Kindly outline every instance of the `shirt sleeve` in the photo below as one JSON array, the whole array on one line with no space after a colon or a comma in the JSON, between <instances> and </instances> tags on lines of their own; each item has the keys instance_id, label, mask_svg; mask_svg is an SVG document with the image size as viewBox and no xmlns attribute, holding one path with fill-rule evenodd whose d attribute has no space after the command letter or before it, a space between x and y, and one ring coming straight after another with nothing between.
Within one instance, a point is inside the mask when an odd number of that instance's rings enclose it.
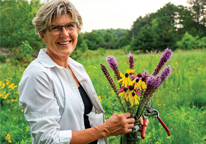
<instances>
[{"instance_id":1,"label":"shirt sleeve","mask_svg":"<svg viewBox=\"0 0 206 144\"><path fill-rule=\"evenodd\" d=\"M44 69L33 67L31 67L27 70L26 70L22 77L21 81L19 84L19 107L23 109L24 109L24 114L30 128L31 137L32 143L39 144L69 144L71 140L72 135L72 131L70 130L60 131L60 127L59 123L58 123L61 117L59 111L59 107L53 91L53 87L48 76L48 72L47 74Z\"/></svg>"}]
</instances>

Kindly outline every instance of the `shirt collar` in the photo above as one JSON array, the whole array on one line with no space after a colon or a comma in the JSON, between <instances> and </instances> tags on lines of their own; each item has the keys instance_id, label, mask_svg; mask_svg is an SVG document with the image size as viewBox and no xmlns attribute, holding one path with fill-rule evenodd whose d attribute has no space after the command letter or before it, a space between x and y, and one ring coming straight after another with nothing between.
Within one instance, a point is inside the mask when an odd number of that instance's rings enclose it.
<instances>
[{"instance_id":1,"label":"shirt collar","mask_svg":"<svg viewBox=\"0 0 206 144\"><path fill-rule=\"evenodd\" d=\"M37 58L41 64L45 66L46 67L51 68L53 67L62 68L64 68L60 66L54 62L51 58L45 51L47 49L40 49L40 51ZM81 67L83 66L79 63L70 58L68 60L68 65L71 65L69 64L76 66Z\"/></svg>"}]
</instances>

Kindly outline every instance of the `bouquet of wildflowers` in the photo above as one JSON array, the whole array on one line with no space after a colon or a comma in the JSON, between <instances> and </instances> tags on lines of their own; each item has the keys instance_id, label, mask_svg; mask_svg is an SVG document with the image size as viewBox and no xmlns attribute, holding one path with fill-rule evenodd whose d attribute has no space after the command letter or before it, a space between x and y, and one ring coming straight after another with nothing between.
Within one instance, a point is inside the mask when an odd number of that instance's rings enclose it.
<instances>
[{"instance_id":1,"label":"bouquet of wildflowers","mask_svg":"<svg viewBox=\"0 0 206 144\"><path fill-rule=\"evenodd\" d=\"M100 62L101 68L108 81L115 93L123 111L126 112L130 112L132 116L134 116L138 123L139 118L141 117L145 109L145 108L153 94L158 88L162 83L170 74L172 70L170 65L166 66L161 72L159 75L159 73L162 68L170 58L172 56L172 52L171 50L167 48L162 55L159 62L156 67L153 73L149 77L149 75L147 71L140 73L142 72L135 72L134 65L134 59L133 55L129 54L128 59L129 57L129 68L124 74L120 72L119 71L116 59L112 56L108 56L106 60L110 68L113 70L120 88L118 89L108 71L106 67L106 66L101 63ZM132 144L141 143L141 138L137 136L137 132L135 131L131 133L124 136L122 136L121 141L122 144Z\"/></svg>"}]
</instances>

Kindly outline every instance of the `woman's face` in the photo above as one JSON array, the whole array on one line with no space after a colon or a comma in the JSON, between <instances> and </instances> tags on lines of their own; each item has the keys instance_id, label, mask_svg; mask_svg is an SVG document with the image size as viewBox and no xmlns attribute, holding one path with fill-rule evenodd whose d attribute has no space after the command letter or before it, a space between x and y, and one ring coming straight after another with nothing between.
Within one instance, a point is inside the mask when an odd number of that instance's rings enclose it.
<instances>
[{"instance_id":1,"label":"woman's face","mask_svg":"<svg viewBox=\"0 0 206 144\"><path fill-rule=\"evenodd\" d=\"M42 40L46 43L47 51L54 56L58 58L69 57L69 55L73 52L75 48L77 43L78 33L78 29L72 30L74 31L69 31L69 32L65 29L66 27L62 27L60 33L58 34L55 33L55 34L50 30L46 30L46 33L42 34L41 36ZM63 14L59 19L55 18L52 20L51 25L51 26L54 30L56 26L64 26L70 23L74 22L72 18L69 14ZM68 27L70 26L66 26Z\"/></svg>"}]
</instances>

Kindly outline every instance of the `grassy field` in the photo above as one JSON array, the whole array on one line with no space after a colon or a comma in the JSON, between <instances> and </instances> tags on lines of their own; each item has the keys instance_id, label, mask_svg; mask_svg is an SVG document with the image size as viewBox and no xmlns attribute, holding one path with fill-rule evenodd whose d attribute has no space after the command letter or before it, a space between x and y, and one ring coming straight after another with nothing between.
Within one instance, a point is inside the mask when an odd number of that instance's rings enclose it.
<instances>
[{"instance_id":1,"label":"grassy field","mask_svg":"<svg viewBox=\"0 0 206 144\"><path fill-rule=\"evenodd\" d=\"M143 141L144 144L201 144L206 143L206 85L206 49L185 51L178 50L174 52L172 57L167 64L174 68L169 78L161 85L152 98L153 102L153 108L158 110L161 118L171 131L171 136L167 136L167 134L163 127L160 125L157 119L153 117L149 117L150 124L147 128L146 137ZM18 97L17 86L21 78L21 76L25 68L18 65L14 65L10 63L1 63L0 69L1 75L1 88L0 86L1 102L1 143L31 143L29 130L22 111L18 106ZM101 56L94 55L91 57L87 57L77 60L84 65L93 83L98 95L101 96L102 104L106 114L106 119L110 117L113 113L121 113L119 104L103 73L100 68L100 62L102 62L108 69L110 73L115 78L111 69L109 69L105 59L107 55L112 55L116 57L120 71L124 73L129 67L127 54L123 51L111 50L105 52L107 53ZM136 73L146 70L151 74L158 63L161 53L153 54L149 53L145 54L134 55L135 61L135 67ZM108 138L110 144L119 144L119 136Z\"/></svg>"}]
</instances>

